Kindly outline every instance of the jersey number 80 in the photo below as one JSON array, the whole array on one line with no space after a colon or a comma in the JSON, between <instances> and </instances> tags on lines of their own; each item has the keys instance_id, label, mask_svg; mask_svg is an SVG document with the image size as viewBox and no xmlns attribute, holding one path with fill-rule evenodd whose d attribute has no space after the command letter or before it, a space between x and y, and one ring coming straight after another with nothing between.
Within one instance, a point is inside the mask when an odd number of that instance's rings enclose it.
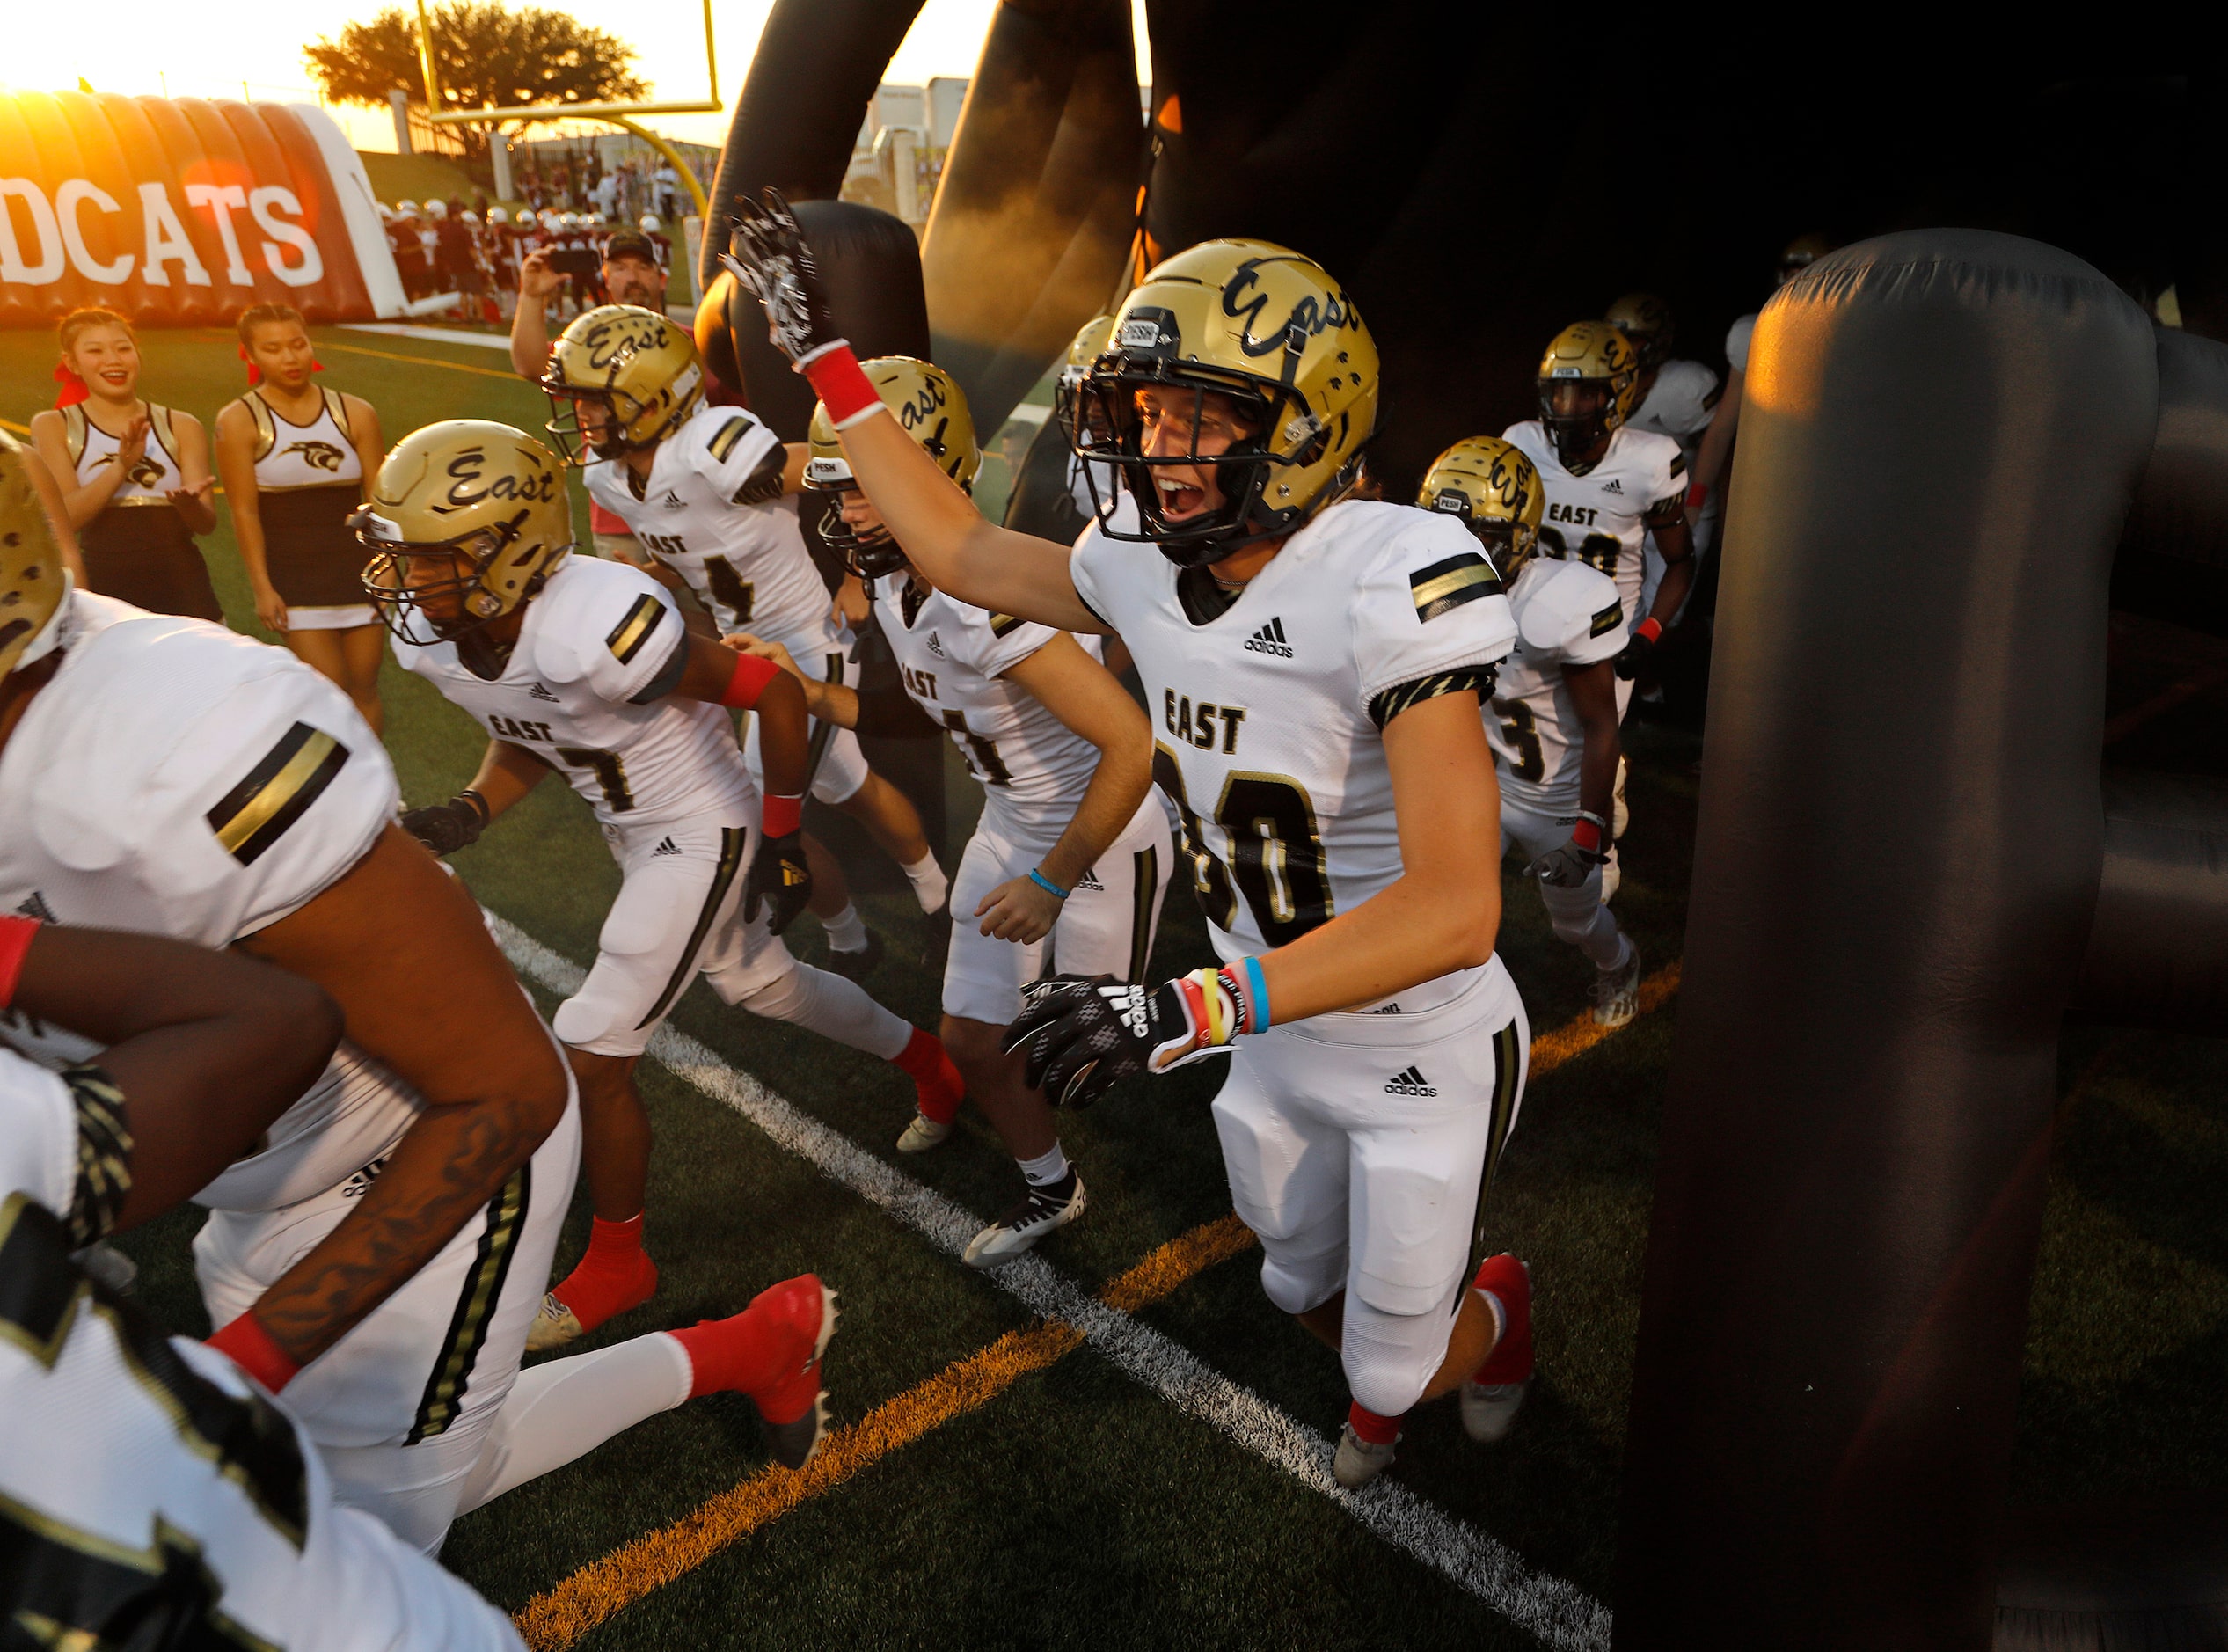
<instances>
[{"instance_id":1,"label":"jersey number 80","mask_svg":"<svg viewBox=\"0 0 2228 1652\"><path fill-rule=\"evenodd\" d=\"M1326 860L1311 802L1299 783L1287 777L1238 771L1227 776L1211 816L1231 844L1231 859L1227 864L1206 847L1200 818L1192 808L1173 753L1156 744L1153 778L1178 807L1185 858L1191 863L1194 885L1209 920L1227 932L1235 929L1240 895L1268 947L1285 946L1329 920L1333 910Z\"/></svg>"}]
</instances>

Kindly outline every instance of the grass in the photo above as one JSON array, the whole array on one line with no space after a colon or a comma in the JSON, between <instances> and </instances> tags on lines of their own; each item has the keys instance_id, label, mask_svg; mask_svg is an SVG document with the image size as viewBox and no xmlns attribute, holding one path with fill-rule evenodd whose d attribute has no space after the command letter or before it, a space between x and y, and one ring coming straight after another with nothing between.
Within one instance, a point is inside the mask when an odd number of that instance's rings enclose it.
<instances>
[{"instance_id":1,"label":"grass","mask_svg":"<svg viewBox=\"0 0 2228 1652\"><path fill-rule=\"evenodd\" d=\"M1054 1360L626 1607L579 1644L595 1649L682 1645L1517 1647L1532 1643L1472 1597L1084 1349ZM2228 1344L2228 1056L2209 1041L2073 1029L2064 1040L2065 1107L2035 1288L2014 1476L2019 1500L2036 1503L2228 1485L2228 1415L2218 1398ZM1495 1238L1535 1264L1542 1378L1515 1437L1491 1453L1471 1448L1443 1404L1414 1418L1398 1474L1418 1493L1599 1597L1611 1590L1618 1482L1660 1099L1676 1002L1533 1084L1494 1202ZM838 1420L853 1422L1032 1322L1026 1311L658 1068L644 1069L658 1134L649 1234L663 1277L656 1302L600 1333L598 1342L734 1311L766 1283L813 1268L842 1289L846 1313L830 1364ZM457 1524L447 1562L508 1610L761 1471L766 1460L745 1403L724 1398L680 1408ZM1206 1104L1216 1078L1211 1067L1118 1095L1063 1127L1094 1195L1092 1215L1047 1248L1086 1290L1230 1207ZM585 961L617 877L585 811L568 791L545 786L457 864L478 897L561 954ZM1247 1253L1214 1266L1137 1317L1315 1429L1333 1429L1345 1401L1337 1365L1265 1302ZM699 985L678 1006L676 1025L888 1161L906 1115L905 1086L877 1062L724 1009ZM1654 968L1679 955L1700 746L1684 731L1633 727L1633 829L1618 910ZM538 425L541 398L511 380L426 363L500 366L492 351L320 331L332 382L373 398L392 438L429 418L470 414ZM480 742L464 717L390 669L391 744L410 801L444 795L469 774ZM1510 876L1501 947L1540 1032L1581 1012L1588 970L1549 935L1538 896ZM240 385L229 334L177 333L144 338L150 391L205 417ZM900 1167L975 1212L992 1213L1012 1197L1015 1173L973 1113L950 1146ZM888 877L863 878L868 918L901 944L871 986L909 1019L932 1024L938 983L901 961L920 925ZM2219 690L2151 720L2114 755L2155 766L2221 762ZM147 1303L181 1330L201 1329L183 1246L196 1219L184 1213L132 1238ZM44 336L0 335L0 417L21 424L43 399L51 348ZM2114 713L2154 698L2187 664L2154 635L2130 636L2115 654ZM1172 895L1156 966L1170 972L1208 955L1196 909ZM245 614L228 528L204 542L230 611ZM585 1206L573 1211L559 1267L585 1242ZM817 960L823 942L807 922L798 950Z\"/></svg>"}]
</instances>

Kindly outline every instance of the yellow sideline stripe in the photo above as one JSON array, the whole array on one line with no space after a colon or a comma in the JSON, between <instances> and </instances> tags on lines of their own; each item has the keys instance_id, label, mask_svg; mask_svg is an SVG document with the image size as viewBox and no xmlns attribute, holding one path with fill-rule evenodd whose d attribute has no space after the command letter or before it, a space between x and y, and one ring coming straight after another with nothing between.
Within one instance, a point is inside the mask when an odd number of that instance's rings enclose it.
<instances>
[{"instance_id":1,"label":"yellow sideline stripe","mask_svg":"<svg viewBox=\"0 0 2228 1652\"><path fill-rule=\"evenodd\" d=\"M530 388L532 384L512 370L490 369L425 355L409 355L339 343L328 340L318 343L318 349L357 355L419 366L431 365L474 375L495 377Z\"/></svg>"},{"instance_id":2,"label":"yellow sideline stripe","mask_svg":"<svg viewBox=\"0 0 2228 1652\"><path fill-rule=\"evenodd\" d=\"M1582 1014L1552 1032L1534 1039L1531 1048L1529 1078L1536 1080L1620 1031L1594 1024L1589 1012ZM1639 989L1638 1015L1649 1014L1675 995L1679 983L1681 967L1676 960L1643 979Z\"/></svg>"},{"instance_id":3,"label":"yellow sideline stripe","mask_svg":"<svg viewBox=\"0 0 2228 1652\"><path fill-rule=\"evenodd\" d=\"M1025 1374L1048 1367L1084 1342L1082 1332L1063 1322L1040 1321L1011 1333L878 1407L856 1424L831 1430L809 1464L795 1472L772 1464L676 1521L577 1571L522 1607L515 1620L529 1645L544 1652L569 1647L626 1605L684 1574L791 1509L831 1488L954 1417L985 1405ZM1255 1238L1233 1214L1202 1225L1154 1251L1101 1290L1099 1299L1127 1313L1163 1298L1204 1269L1253 1246Z\"/></svg>"},{"instance_id":4,"label":"yellow sideline stripe","mask_svg":"<svg viewBox=\"0 0 2228 1652\"><path fill-rule=\"evenodd\" d=\"M1024 1375L1047 1368L1082 1344L1083 1333L1063 1322L1040 1320L998 1340L879 1407L856 1424L831 1429L811 1461L800 1471L771 1465L684 1517L587 1565L529 1601L514 1617L522 1635L537 1652L561 1652L632 1603L684 1575L725 1548L951 1420L989 1403ZM1164 1299L1205 1269L1256 1245L1255 1238L1233 1212L1193 1230L1159 1247L1103 1287L1098 1299L1127 1314ZM1530 1076L1544 1075L1621 1030L1598 1027L1588 1012L1533 1042ZM1681 970L1676 961L1642 980L1638 1013L1652 1012L1676 993Z\"/></svg>"},{"instance_id":5,"label":"yellow sideline stripe","mask_svg":"<svg viewBox=\"0 0 2228 1652\"><path fill-rule=\"evenodd\" d=\"M0 427L13 434L28 438L31 435L30 427L0 417Z\"/></svg>"}]
</instances>

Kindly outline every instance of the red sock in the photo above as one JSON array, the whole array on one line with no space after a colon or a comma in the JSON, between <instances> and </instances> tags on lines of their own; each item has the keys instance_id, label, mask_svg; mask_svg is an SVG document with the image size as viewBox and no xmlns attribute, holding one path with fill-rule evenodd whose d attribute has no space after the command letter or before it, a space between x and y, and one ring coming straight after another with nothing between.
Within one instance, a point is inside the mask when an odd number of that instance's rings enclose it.
<instances>
[{"instance_id":1,"label":"red sock","mask_svg":"<svg viewBox=\"0 0 2228 1652\"><path fill-rule=\"evenodd\" d=\"M1399 1436L1400 1416L1387 1417L1365 1408L1356 1400L1350 1404L1348 1423L1357 1437L1367 1444L1383 1445L1395 1444Z\"/></svg>"},{"instance_id":2,"label":"red sock","mask_svg":"<svg viewBox=\"0 0 2228 1652\"><path fill-rule=\"evenodd\" d=\"M658 1271L641 1246L644 1217L640 1215L620 1223L593 1217L589 1246L578 1265L551 1293L574 1314L584 1330L592 1330L614 1316L640 1305L654 1294Z\"/></svg>"},{"instance_id":3,"label":"red sock","mask_svg":"<svg viewBox=\"0 0 2228 1652\"><path fill-rule=\"evenodd\" d=\"M818 1371L812 1361L822 1319L824 1290L815 1276L806 1275L763 1290L741 1314L669 1333L689 1355L692 1371L691 1398L719 1392L741 1392L751 1396L770 1422L785 1424L802 1415L818 1396Z\"/></svg>"},{"instance_id":4,"label":"red sock","mask_svg":"<svg viewBox=\"0 0 2228 1652\"><path fill-rule=\"evenodd\" d=\"M964 1081L939 1040L923 1029L915 1028L904 1050L893 1061L917 1085L917 1108L923 1115L938 1123L951 1123L965 1095Z\"/></svg>"},{"instance_id":5,"label":"red sock","mask_svg":"<svg viewBox=\"0 0 2228 1652\"><path fill-rule=\"evenodd\" d=\"M1517 1258L1504 1253L1487 1259L1479 1271L1472 1288L1493 1299L1501 1309L1502 1333L1472 1380L1484 1385L1503 1385L1529 1381L1535 1372L1530 1320L1530 1290L1528 1272Z\"/></svg>"}]
</instances>

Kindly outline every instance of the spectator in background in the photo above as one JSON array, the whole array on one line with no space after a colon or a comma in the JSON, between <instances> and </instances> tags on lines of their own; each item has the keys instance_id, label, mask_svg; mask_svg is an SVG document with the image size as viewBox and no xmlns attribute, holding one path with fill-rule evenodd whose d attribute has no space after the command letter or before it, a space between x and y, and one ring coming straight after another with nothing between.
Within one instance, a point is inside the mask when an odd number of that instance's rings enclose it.
<instances>
[{"instance_id":1,"label":"spectator in background","mask_svg":"<svg viewBox=\"0 0 2228 1652\"><path fill-rule=\"evenodd\" d=\"M565 279L549 267L550 249L543 246L527 253L519 265L518 301L510 337L510 355L514 369L530 383L539 384L552 346L545 304L559 291ZM639 230L622 229L610 237L603 247L600 280L610 303L636 305L664 314L667 276L654 243ZM591 527L597 555L645 566L652 561L618 516L591 503Z\"/></svg>"},{"instance_id":2,"label":"spectator in background","mask_svg":"<svg viewBox=\"0 0 2228 1652\"><path fill-rule=\"evenodd\" d=\"M680 216L677 203L681 190L680 179L668 161L660 166L655 174L655 214L663 221L675 221Z\"/></svg>"}]
</instances>

